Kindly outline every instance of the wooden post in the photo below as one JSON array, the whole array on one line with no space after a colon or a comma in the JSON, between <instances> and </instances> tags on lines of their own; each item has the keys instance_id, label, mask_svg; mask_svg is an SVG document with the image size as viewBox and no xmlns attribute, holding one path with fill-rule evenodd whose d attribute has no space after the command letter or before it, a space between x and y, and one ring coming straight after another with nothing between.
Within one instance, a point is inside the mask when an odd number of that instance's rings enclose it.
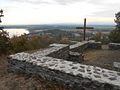
<instances>
[{"instance_id":1,"label":"wooden post","mask_svg":"<svg viewBox=\"0 0 120 90\"><path fill-rule=\"evenodd\" d=\"M84 20L84 40L86 40L86 17Z\"/></svg>"},{"instance_id":2,"label":"wooden post","mask_svg":"<svg viewBox=\"0 0 120 90\"><path fill-rule=\"evenodd\" d=\"M94 29L94 27L87 27L86 24L86 18L84 18L84 26L82 27L76 27L76 29L83 29L83 40L86 40L86 30L89 29Z\"/></svg>"},{"instance_id":3,"label":"wooden post","mask_svg":"<svg viewBox=\"0 0 120 90\"><path fill-rule=\"evenodd\" d=\"M0 13L0 23L2 23L1 17L5 16L3 14L3 10L1 8ZM3 27L0 27L0 30L3 30Z\"/></svg>"}]
</instances>

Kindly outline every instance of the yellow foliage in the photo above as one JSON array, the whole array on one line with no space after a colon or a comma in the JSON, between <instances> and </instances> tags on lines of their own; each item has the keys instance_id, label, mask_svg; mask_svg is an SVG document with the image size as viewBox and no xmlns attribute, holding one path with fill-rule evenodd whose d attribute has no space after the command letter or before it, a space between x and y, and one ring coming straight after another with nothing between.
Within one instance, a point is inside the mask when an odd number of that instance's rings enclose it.
<instances>
[{"instance_id":1,"label":"yellow foliage","mask_svg":"<svg viewBox=\"0 0 120 90\"><path fill-rule=\"evenodd\" d=\"M61 37L60 43L65 44L69 44L70 42L70 40L68 38L64 37L62 39Z\"/></svg>"},{"instance_id":2,"label":"yellow foliage","mask_svg":"<svg viewBox=\"0 0 120 90\"><path fill-rule=\"evenodd\" d=\"M102 33L101 32L97 32L94 37L95 41L101 41Z\"/></svg>"}]
</instances>

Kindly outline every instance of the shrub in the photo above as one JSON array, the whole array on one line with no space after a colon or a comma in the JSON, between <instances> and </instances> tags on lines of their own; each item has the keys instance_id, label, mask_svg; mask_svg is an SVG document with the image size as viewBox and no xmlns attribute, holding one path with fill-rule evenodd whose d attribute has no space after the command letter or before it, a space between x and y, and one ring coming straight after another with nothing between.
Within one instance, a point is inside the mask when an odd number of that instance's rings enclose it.
<instances>
[{"instance_id":1,"label":"shrub","mask_svg":"<svg viewBox=\"0 0 120 90\"><path fill-rule=\"evenodd\" d=\"M38 36L34 36L28 37L27 35L23 35L21 36L17 37L19 36L14 36L14 37L10 39L12 47L11 50L13 53L21 52L29 50L34 50L47 47L48 45L54 42L54 39L48 36L41 36L43 37Z\"/></svg>"},{"instance_id":2,"label":"shrub","mask_svg":"<svg viewBox=\"0 0 120 90\"><path fill-rule=\"evenodd\" d=\"M10 41L8 33L6 31L2 30L1 32L0 30L0 54L4 54L8 53L8 52L10 48Z\"/></svg>"},{"instance_id":3,"label":"shrub","mask_svg":"<svg viewBox=\"0 0 120 90\"><path fill-rule=\"evenodd\" d=\"M68 38L64 37L60 39L62 40L59 41L59 43L64 44L69 44L70 42L70 40Z\"/></svg>"},{"instance_id":4,"label":"shrub","mask_svg":"<svg viewBox=\"0 0 120 90\"><path fill-rule=\"evenodd\" d=\"M120 30L112 30L109 35L109 38L111 42L116 43L120 43Z\"/></svg>"},{"instance_id":5,"label":"shrub","mask_svg":"<svg viewBox=\"0 0 120 90\"><path fill-rule=\"evenodd\" d=\"M26 35L24 35L17 37L18 36L14 36L13 39L12 37L10 41L11 41L12 48L11 49L13 50L11 51L15 53L25 51L30 49L30 46Z\"/></svg>"},{"instance_id":6,"label":"shrub","mask_svg":"<svg viewBox=\"0 0 120 90\"><path fill-rule=\"evenodd\" d=\"M108 35L104 34L104 36L103 34L101 40L102 44L108 44L109 42L109 40Z\"/></svg>"},{"instance_id":7,"label":"shrub","mask_svg":"<svg viewBox=\"0 0 120 90\"><path fill-rule=\"evenodd\" d=\"M94 39L97 43L97 41L101 41L101 36L102 36L101 32L97 32L94 37Z\"/></svg>"},{"instance_id":8,"label":"shrub","mask_svg":"<svg viewBox=\"0 0 120 90\"><path fill-rule=\"evenodd\" d=\"M27 35L15 36L11 38L9 38L8 33L4 31L0 32L0 55L1 53L5 54L7 52L12 53L16 53L25 51L30 50L34 50L47 47L48 46L50 45L48 44L55 43L62 43L66 44L70 43L70 40L67 38L63 37L59 38L59 40L56 38L51 37L47 35L41 36L34 36L28 37Z\"/></svg>"}]
</instances>

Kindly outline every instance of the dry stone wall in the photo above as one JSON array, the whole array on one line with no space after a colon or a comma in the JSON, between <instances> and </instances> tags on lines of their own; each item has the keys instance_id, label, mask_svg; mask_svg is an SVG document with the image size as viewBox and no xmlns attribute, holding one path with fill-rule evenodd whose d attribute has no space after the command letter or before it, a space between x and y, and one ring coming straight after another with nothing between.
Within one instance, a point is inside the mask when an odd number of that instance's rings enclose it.
<instances>
[{"instance_id":1,"label":"dry stone wall","mask_svg":"<svg viewBox=\"0 0 120 90\"><path fill-rule=\"evenodd\" d=\"M57 82L61 84L67 85L73 88L75 89L73 90L120 90L120 72L113 71L105 69L99 68L101 67L97 67L86 65L85 65L78 63L67 61L62 59L58 59L50 57L35 57L32 55L25 53L18 53L20 54L13 55L10 57L9 62L10 63L9 70L13 72L22 73L32 74L37 75L45 79Z\"/></svg>"},{"instance_id":2,"label":"dry stone wall","mask_svg":"<svg viewBox=\"0 0 120 90\"><path fill-rule=\"evenodd\" d=\"M75 52L77 52L82 53L85 49L89 48L96 49L101 49L102 45L102 43L100 42L96 42L93 40L89 40L91 41L87 41L79 42L75 44L70 46L70 51Z\"/></svg>"},{"instance_id":3,"label":"dry stone wall","mask_svg":"<svg viewBox=\"0 0 120 90\"><path fill-rule=\"evenodd\" d=\"M116 50L118 50L119 49L120 51L120 43L109 43L109 49Z\"/></svg>"},{"instance_id":4,"label":"dry stone wall","mask_svg":"<svg viewBox=\"0 0 120 90\"><path fill-rule=\"evenodd\" d=\"M68 45L56 44L52 44L49 46L54 47L58 47L58 48L62 46L62 48L51 53L46 56L48 56L61 59L68 59L69 57L69 46Z\"/></svg>"},{"instance_id":5,"label":"dry stone wall","mask_svg":"<svg viewBox=\"0 0 120 90\"><path fill-rule=\"evenodd\" d=\"M18 53L14 55L10 55L8 59L9 59L9 63L8 70L12 72L19 73L24 73L37 75L45 79L57 82L64 85L67 85L73 88L73 90L120 90L120 72L113 71L94 66L86 65L71 61L67 61L66 58L68 58L69 54L69 49L68 45L57 44L53 44L48 48L41 51L38 51L31 54L22 52L23 53ZM73 46L76 48L79 47L78 43L77 45ZM73 55L73 54L74 53L70 54ZM80 53L75 53L78 54Z\"/></svg>"},{"instance_id":6,"label":"dry stone wall","mask_svg":"<svg viewBox=\"0 0 120 90\"><path fill-rule=\"evenodd\" d=\"M76 62L82 63L80 62L84 61L84 57L82 53L75 52L71 52L70 50L69 54L69 58L66 60Z\"/></svg>"},{"instance_id":7,"label":"dry stone wall","mask_svg":"<svg viewBox=\"0 0 120 90\"><path fill-rule=\"evenodd\" d=\"M91 41L87 41L89 42L88 47L89 48L97 49L101 49L102 45L102 43L100 42L96 42L93 40L89 40Z\"/></svg>"},{"instance_id":8,"label":"dry stone wall","mask_svg":"<svg viewBox=\"0 0 120 90\"><path fill-rule=\"evenodd\" d=\"M86 50L87 48L92 48L92 49L101 49L102 45L101 42L95 42L94 40L90 40L90 41L77 42L76 44L70 46L69 58L68 59L69 61L79 62L79 63L81 62L84 61L84 56L83 55L84 50ZM79 53L77 54L77 53ZM78 55L79 54L79 55Z\"/></svg>"},{"instance_id":9,"label":"dry stone wall","mask_svg":"<svg viewBox=\"0 0 120 90\"><path fill-rule=\"evenodd\" d=\"M75 44L70 46L70 51L74 52L78 52L81 53L86 49L88 48L88 42L86 41L82 41L84 42L79 42Z\"/></svg>"}]
</instances>

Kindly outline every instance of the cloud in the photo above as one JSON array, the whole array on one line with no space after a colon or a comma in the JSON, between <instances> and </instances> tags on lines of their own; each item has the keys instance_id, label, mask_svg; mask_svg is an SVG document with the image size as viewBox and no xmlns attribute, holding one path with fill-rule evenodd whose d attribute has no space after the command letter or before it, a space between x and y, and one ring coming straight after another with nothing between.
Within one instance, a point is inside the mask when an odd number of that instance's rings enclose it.
<instances>
[{"instance_id":1,"label":"cloud","mask_svg":"<svg viewBox=\"0 0 120 90\"><path fill-rule=\"evenodd\" d=\"M95 17L99 16L102 17L107 17L105 18L110 17L114 17L114 14L117 13L113 10L105 10L101 11L97 11L95 12L90 16Z\"/></svg>"},{"instance_id":2,"label":"cloud","mask_svg":"<svg viewBox=\"0 0 120 90\"><path fill-rule=\"evenodd\" d=\"M55 4L66 5L75 3L80 2L84 2L88 0L10 0L10 1L14 2L12 1L17 2L22 2L34 4Z\"/></svg>"},{"instance_id":3,"label":"cloud","mask_svg":"<svg viewBox=\"0 0 120 90\"><path fill-rule=\"evenodd\" d=\"M103 5L108 4L112 4L110 5L114 4L114 5L116 4L120 4L120 0L9 0L7 1L16 2L23 2L35 4L40 4L44 3L49 4L54 4L52 3L57 4L55 3L64 5L71 4L79 2L82 2L92 4Z\"/></svg>"},{"instance_id":4,"label":"cloud","mask_svg":"<svg viewBox=\"0 0 120 90\"><path fill-rule=\"evenodd\" d=\"M120 5L120 0L87 0L86 2L93 5L93 6L96 5L100 7L100 8L93 13L92 14L91 16L98 17L96 16L107 17L105 18L110 17L114 17L115 13L117 13L119 11Z\"/></svg>"},{"instance_id":5,"label":"cloud","mask_svg":"<svg viewBox=\"0 0 120 90\"><path fill-rule=\"evenodd\" d=\"M16 2L23 3L24 1L24 3L37 4L50 4L51 2L51 0L50 1L44 0L9 0L12 2Z\"/></svg>"},{"instance_id":6,"label":"cloud","mask_svg":"<svg viewBox=\"0 0 120 90\"><path fill-rule=\"evenodd\" d=\"M118 0L87 0L86 2L93 4L101 5L105 5L110 4L108 5L113 4L120 4L120 1Z\"/></svg>"},{"instance_id":7,"label":"cloud","mask_svg":"<svg viewBox=\"0 0 120 90\"><path fill-rule=\"evenodd\" d=\"M86 1L87 0L53 0L59 4L65 5L69 4L73 4L74 3Z\"/></svg>"},{"instance_id":8,"label":"cloud","mask_svg":"<svg viewBox=\"0 0 120 90\"><path fill-rule=\"evenodd\" d=\"M12 22L16 24L17 23L31 23L29 24L36 23L49 23L54 22L52 23L59 22L78 22L85 17L87 18L91 17L92 18L96 18L91 20L91 21L95 21L99 18L100 20L104 20L101 22L108 21L113 22L112 20L114 17L115 13L116 13L119 11L120 7L120 0L1 0L0 5L5 11L5 19L6 23L12 23ZM105 19L105 18L109 18L110 19Z\"/></svg>"}]
</instances>

